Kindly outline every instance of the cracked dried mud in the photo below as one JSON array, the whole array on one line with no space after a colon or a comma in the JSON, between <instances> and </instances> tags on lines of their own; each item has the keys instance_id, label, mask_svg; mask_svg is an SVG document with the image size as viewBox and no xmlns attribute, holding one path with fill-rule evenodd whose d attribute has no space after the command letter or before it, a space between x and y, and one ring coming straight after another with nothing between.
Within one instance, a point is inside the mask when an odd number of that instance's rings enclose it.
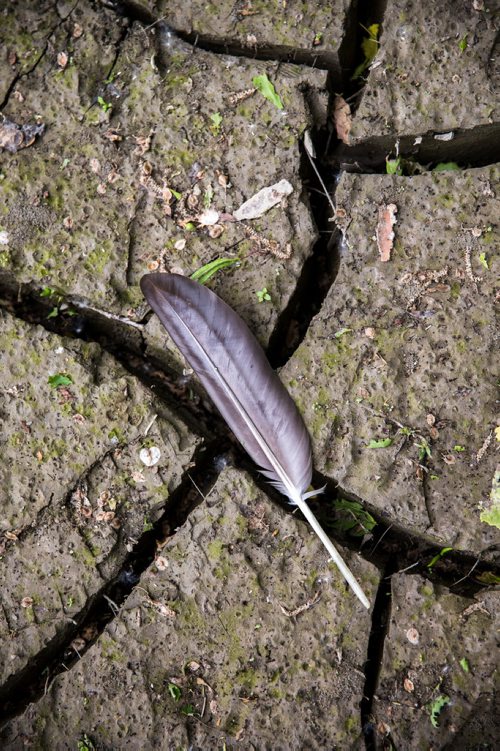
<instances>
[{"instance_id":1,"label":"cracked dried mud","mask_svg":"<svg viewBox=\"0 0 500 751\"><path fill-rule=\"evenodd\" d=\"M499 218L498 10L491 0L454 3L379 2L173 3L162 0L23 2L0 3L0 586L0 746L10 751L49 749L59 751L308 749L493 751L498 745L497 640L500 526L498 380ZM242 316L278 367L311 432L317 483L327 488L311 505L373 604L369 613L355 599L310 528L264 481L239 448L142 297L138 280L151 270L190 274L219 257L232 262L207 283ZM286 179L292 192L260 217L236 222L234 212L255 193ZM310 132L327 197L303 144ZM334 129L340 94L344 98L341 142ZM369 54L363 78L352 76Z\"/></svg>"}]
</instances>

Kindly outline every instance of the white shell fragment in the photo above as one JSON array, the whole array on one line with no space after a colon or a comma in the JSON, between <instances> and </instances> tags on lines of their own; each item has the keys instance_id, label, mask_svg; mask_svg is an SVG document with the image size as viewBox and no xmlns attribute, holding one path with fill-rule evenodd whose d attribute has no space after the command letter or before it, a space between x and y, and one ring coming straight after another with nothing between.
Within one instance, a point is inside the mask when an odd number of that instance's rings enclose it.
<instances>
[{"instance_id":1,"label":"white shell fragment","mask_svg":"<svg viewBox=\"0 0 500 751\"><path fill-rule=\"evenodd\" d=\"M160 459L161 455L160 449L155 446L150 447L141 449L139 456L140 459L143 464L148 467L151 467L157 464Z\"/></svg>"},{"instance_id":2,"label":"white shell fragment","mask_svg":"<svg viewBox=\"0 0 500 751\"><path fill-rule=\"evenodd\" d=\"M9 236L7 231L0 231L0 245L8 245L9 243Z\"/></svg>"},{"instance_id":3,"label":"white shell fragment","mask_svg":"<svg viewBox=\"0 0 500 751\"><path fill-rule=\"evenodd\" d=\"M279 203L285 197L289 195L293 192L293 186L286 180L284 179L279 182L271 186L266 187L262 189L241 205L239 209L234 214L235 219L239 221L258 218Z\"/></svg>"},{"instance_id":4,"label":"white shell fragment","mask_svg":"<svg viewBox=\"0 0 500 751\"><path fill-rule=\"evenodd\" d=\"M195 219L203 226L210 226L214 225L218 222L219 218L219 212L213 209L208 209L201 214Z\"/></svg>"},{"instance_id":5,"label":"white shell fragment","mask_svg":"<svg viewBox=\"0 0 500 751\"><path fill-rule=\"evenodd\" d=\"M450 132L442 134L436 134L434 135L434 139L440 141L449 141L453 139L454 137L454 133L455 132L451 131Z\"/></svg>"}]
</instances>

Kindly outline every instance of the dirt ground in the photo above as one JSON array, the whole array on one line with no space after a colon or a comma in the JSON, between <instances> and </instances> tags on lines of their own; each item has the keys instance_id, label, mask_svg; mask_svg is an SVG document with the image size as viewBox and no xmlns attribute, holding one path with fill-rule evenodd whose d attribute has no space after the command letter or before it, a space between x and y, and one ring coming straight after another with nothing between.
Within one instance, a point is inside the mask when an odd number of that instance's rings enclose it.
<instances>
[{"instance_id":1,"label":"dirt ground","mask_svg":"<svg viewBox=\"0 0 500 751\"><path fill-rule=\"evenodd\" d=\"M497 671L500 498L498 363L500 121L498 116L499 12L491 0L440 3L274 2L201 3L19 0L0 4L0 500L0 747L78 751L304 749L493 751L499 745ZM369 612L357 601L307 524L265 482L239 448L141 294L139 280L151 270L191 275L219 259L206 283L241 315L264 347L303 415L314 443L315 487L327 486L313 507L371 601ZM259 216L243 216L239 208L263 188L285 184L284 196Z\"/></svg>"}]
</instances>

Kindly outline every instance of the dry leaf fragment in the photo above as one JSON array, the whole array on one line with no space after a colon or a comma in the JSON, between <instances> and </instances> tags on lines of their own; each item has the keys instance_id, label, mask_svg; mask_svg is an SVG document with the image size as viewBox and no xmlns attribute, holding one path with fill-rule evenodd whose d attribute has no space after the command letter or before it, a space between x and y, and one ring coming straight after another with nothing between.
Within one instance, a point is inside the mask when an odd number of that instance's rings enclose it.
<instances>
[{"instance_id":1,"label":"dry leaf fragment","mask_svg":"<svg viewBox=\"0 0 500 751\"><path fill-rule=\"evenodd\" d=\"M11 153L15 153L20 150L28 147L32 145L37 137L43 134L45 127L43 123L35 125L33 124L25 124L20 126L6 118L0 125L0 151L3 149Z\"/></svg>"},{"instance_id":2,"label":"dry leaf fragment","mask_svg":"<svg viewBox=\"0 0 500 751\"><path fill-rule=\"evenodd\" d=\"M289 195L293 192L293 187L288 180L284 179L273 185L263 188L242 204L238 210L234 214L235 219L239 221L258 218L275 206L280 203L282 199Z\"/></svg>"},{"instance_id":3,"label":"dry leaf fragment","mask_svg":"<svg viewBox=\"0 0 500 751\"><path fill-rule=\"evenodd\" d=\"M21 607L25 609L28 608L32 607L34 601L32 597L24 597L21 601Z\"/></svg>"},{"instance_id":4,"label":"dry leaf fragment","mask_svg":"<svg viewBox=\"0 0 500 751\"><path fill-rule=\"evenodd\" d=\"M58 66L62 69L65 69L68 63L68 56L66 52L63 51L58 53L57 58L57 62Z\"/></svg>"},{"instance_id":5,"label":"dry leaf fragment","mask_svg":"<svg viewBox=\"0 0 500 751\"><path fill-rule=\"evenodd\" d=\"M405 678L403 683L404 689L406 692L411 693L414 691L414 683L409 678Z\"/></svg>"},{"instance_id":6,"label":"dry leaf fragment","mask_svg":"<svg viewBox=\"0 0 500 751\"><path fill-rule=\"evenodd\" d=\"M73 27L72 34L73 38L78 39L76 38L80 38L83 34L83 29L81 25L77 23L75 23Z\"/></svg>"},{"instance_id":7,"label":"dry leaf fragment","mask_svg":"<svg viewBox=\"0 0 500 751\"><path fill-rule=\"evenodd\" d=\"M397 206L393 204L379 206L378 215L378 221L376 233L377 244L381 262L387 262L390 260L395 234L393 228L396 223Z\"/></svg>"},{"instance_id":8,"label":"dry leaf fragment","mask_svg":"<svg viewBox=\"0 0 500 751\"><path fill-rule=\"evenodd\" d=\"M339 96L336 96L334 101L333 112L333 119L335 126L338 139L349 146L349 134L351 127L352 120L350 107L343 97Z\"/></svg>"}]
</instances>

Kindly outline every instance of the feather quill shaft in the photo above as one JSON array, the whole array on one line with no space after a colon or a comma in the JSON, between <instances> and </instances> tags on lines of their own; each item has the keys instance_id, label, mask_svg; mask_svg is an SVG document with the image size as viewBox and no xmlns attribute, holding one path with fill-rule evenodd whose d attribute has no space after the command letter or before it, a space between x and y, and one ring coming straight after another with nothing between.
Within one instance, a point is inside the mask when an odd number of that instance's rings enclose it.
<instances>
[{"instance_id":1,"label":"feather quill shaft","mask_svg":"<svg viewBox=\"0 0 500 751\"><path fill-rule=\"evenodd\" d=\"M300 509L351 587L364 606L369 608L369 602L354 577L317 521L305 500L312 476L312 456L309 434L295 404L269 363L262 349L241 318L225 303L207 288L185 277L174 274L148 274L141 279L141 288L144 295L177 346L198 376L205 389L237 438L265 476Z\"/></svg>"}]
</instances>

